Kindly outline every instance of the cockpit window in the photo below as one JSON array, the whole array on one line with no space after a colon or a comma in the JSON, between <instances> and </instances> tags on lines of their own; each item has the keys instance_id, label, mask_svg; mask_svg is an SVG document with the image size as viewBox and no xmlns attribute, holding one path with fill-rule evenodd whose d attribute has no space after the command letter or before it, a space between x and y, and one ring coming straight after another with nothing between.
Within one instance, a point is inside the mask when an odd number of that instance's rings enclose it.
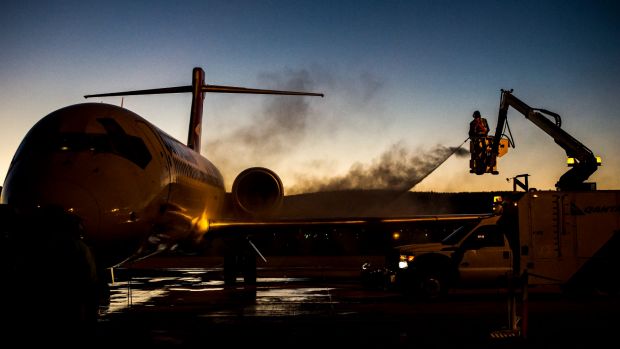
<instances>
[{"instance_id":1,"label":"cockpit window","mask_svg":"<svg viewBox=\"0 0 620 349\"><path fill-rule=\"evenodd\" d=\"M109 144L111 147L111 152L121 156L133 162L143 169L148 165L152 158L152 157L142 139L135 136L127 135L120 125L113 119L108 118L100 118L96 120L102 124L109 137Z\"/></svg>"},{"instance_id":2,"label":"cockpit window","mask_svg":"<svg viewBox=\"0 0 620 349\"><path fill-rule=\"evenodd\" d=\"M96 153L111 153L122 157L130 161L143 169L148 165L152 158L150 153L143 140L139 137L128 135L114 119L108 118L100 118L96 120L103 126L107 133L62 132L58 132L58 125L54 124L46 120L39 124L29 133L16 153L16 160L22 157L25 153L32 152L38 153L51 151L58 152L79 152L88 151Z\"/></svg>"}]
</instances>

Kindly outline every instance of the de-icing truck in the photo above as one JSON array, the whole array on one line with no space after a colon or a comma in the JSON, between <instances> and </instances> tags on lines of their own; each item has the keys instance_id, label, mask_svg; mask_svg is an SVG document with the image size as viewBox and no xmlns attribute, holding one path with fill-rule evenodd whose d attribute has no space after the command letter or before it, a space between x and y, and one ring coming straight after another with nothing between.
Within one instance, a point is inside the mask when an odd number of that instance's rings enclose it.
<instances>
[{"instance_id":1,"label":"de-icing truck","mask_svg":"<svg viewBox=\"0 0 620 349\"><path fill-rule=\"evenodd\" d=\"M434 298L446 293L449 288L469 286L502 287L527 274L527 285L555 285L567 290L593 290L609 292L616 292L620 285L620 190L579 192L535 191L516 194L514 198L506 198L499 203L496 214L481 216L479 220L467 223L438 243L411 244L397 247L394 255L388 258L388 267L392 270L397 284L407 291L418 293L425 297Z\"/></svg>"},{"instance_id":2,"label":"de-icing truck","mask_svg":"<svg viewBox=\"0 0 620 349\"><path fill-rule=\"evenodd\" d=\"M406 290L420 293L428 297L439 296L451 287L462 285L490 285L494 286L521 281L521 285L556 285L564 289L594 289L599 291L616 292L620 289L620 190L596 190L596 183L585 182L601 164L601 160L586 146L562 129L560 115L545 109L531 107L513 95L511 90L502 90L498 119L495 135L471 139L470 172L479 175L487 173L497 174L497 158L503 156L514 142L503 133L507 126L507 111L512 107L545 132L567 153L569 169L556 184L557 191L539 191L527 189L527 175L515 176L515 192L513 197L504 199L495 213L466 224L438 243L413 244L396 247L387 262L390 277ZM516 192L516 183L526 191ZM525 176L525 185L516 178Z\"/></svg>"}]
</instances>

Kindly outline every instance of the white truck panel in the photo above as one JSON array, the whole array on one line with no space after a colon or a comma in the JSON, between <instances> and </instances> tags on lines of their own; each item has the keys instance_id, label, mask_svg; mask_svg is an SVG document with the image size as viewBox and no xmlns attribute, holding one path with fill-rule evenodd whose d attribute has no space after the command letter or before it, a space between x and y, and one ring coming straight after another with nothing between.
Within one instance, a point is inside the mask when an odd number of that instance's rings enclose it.
<instances>
[{"instance_id":1,"label":"white truck panel","mask_svg":"<svg viewBox=\"0 0 620 349\"><path fill-rule=\"evenodd\" d=\"M620 191L560 192L533 192L525 194L518 202L520 243L521 247L521 271L528 270L530 284L564 284L574 276L589 259L593 258L600 249L608 243L614 234L620 232Z\"/></svg>"}]
</instances>

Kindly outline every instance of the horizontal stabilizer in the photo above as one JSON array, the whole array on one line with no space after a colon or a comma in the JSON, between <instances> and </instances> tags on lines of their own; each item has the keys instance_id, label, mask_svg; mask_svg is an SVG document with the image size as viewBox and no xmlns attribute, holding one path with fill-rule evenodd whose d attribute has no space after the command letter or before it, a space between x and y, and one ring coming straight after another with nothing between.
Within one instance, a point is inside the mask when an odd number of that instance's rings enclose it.
<instances>
[{"instance_id":1,"label":"horizontal stabilizer","mask_svg":"<svg viewBox=\"0 0 620 349\"><path fill-rule=\"evenodd\" d=\"M201 89L203 92L220 93L234 93L257 94L288 95L294 95L317 96L324 97L324 94L320 93L316 93L292 91L268 90L229 86L213 85L203 85ZM84 98L99 97L124 96L133 95L165 94L180 93L187 93L192 92L192 85L183 86L163 88L118 92L98 94L85 95Z\"/></svg>"},{"instance_id":2,"label":"horizontal stabilizer","mask_svg":"<svg viewBox=\"0 0 620 349\"><path fill-rule=\"evenodd\" d=\"M188 137L187 146L200 154L201 142L201 128L204 93L210 92L215 93L233 93L256 94L287 95L314 96L324 97L323 93L315 93L295 91L256 89L230 86L212 85L205 84L205 76L204 71L199 67L193 68L192 79L192 85L152 89L85 95L84 98L138 95L185 93L192 93L192 103L190 115L190 123L188 131Z\"/></svg>"}]
</instances>

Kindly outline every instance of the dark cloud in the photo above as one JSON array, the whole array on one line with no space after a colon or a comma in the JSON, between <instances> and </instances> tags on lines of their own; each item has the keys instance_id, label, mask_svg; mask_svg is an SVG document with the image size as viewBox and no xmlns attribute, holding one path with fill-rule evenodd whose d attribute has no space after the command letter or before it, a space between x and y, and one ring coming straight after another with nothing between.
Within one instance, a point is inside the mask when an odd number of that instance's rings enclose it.
<instances>
[{"instance_id":1,"label":"dark cloud","mask_svg":"<svg viewBox=\"0 0 620 349\"><path fill-rule=\"evenodd\" d=\"M268 159L278 155L292 143L298 141L304 137L308 127L308 120L311 113L308 99L317 97L278 96L274 95L267 98L262 110L254 115L251 124L240 127L234 130L224 138L218 138L207 143L207 148L212 155L239 159L236 154L253 159ZM261 86L269 86L274 89L285 90L314 92L317 86L314 75L307 70L300 70L294 71L290 70L283 73L261 74Z\"/></svg>"},{"instance_id":2,"label":"dark cloud","mask_svg":"<svg viewBox=\"0 0 620 349\"><path fill-rule=\"evenodd\" d=\"M250 124L241 126L208 142L205 147L205 152L223 171L226 177L230 176L233 168L242 165L246 167L255 166L260 163L272 163L280 160L291 154L302 141L311 134L320 132L319 125L330 117L336 120L346 117L314 108L333 108L333 104L317 102L311 99L320 97L281 96L266 96L262 109L253 115ZM358 77L353 79L341 77L320 66L313 66L308 69L287 69L281 72L263 73L259 75L259 84L261 88L326 93L326 98L322 101L343 101L360 108L371 103L384 84L381 78L367 72L360 73Z\"/></svg>"}]
</instances>

